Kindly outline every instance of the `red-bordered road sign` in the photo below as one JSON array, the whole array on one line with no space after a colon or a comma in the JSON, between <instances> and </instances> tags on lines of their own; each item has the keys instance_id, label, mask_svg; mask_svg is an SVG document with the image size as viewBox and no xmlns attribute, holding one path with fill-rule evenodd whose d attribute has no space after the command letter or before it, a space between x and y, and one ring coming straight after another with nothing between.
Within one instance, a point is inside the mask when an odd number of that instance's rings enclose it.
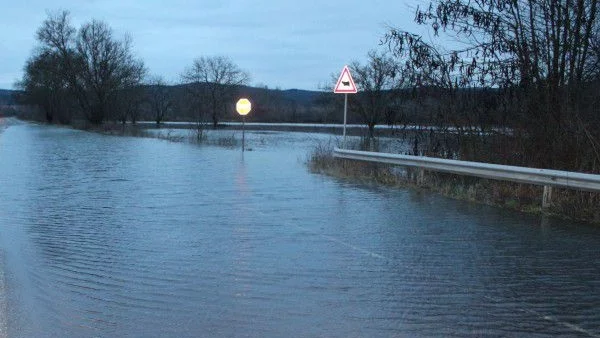
<instances>
[{"instance_id":1,"label":"red-bordered road sign","mask_svg":"<svg viewBox=\"0 0 600 338\"><path fill-rule=\"evenodd\" d=\"M349 69L347 65L343 69L340 76L334 89L334 93L342 93L346 94L351 93L357 93L357 88L353 80Z\"/></svg>"}]
</instances>

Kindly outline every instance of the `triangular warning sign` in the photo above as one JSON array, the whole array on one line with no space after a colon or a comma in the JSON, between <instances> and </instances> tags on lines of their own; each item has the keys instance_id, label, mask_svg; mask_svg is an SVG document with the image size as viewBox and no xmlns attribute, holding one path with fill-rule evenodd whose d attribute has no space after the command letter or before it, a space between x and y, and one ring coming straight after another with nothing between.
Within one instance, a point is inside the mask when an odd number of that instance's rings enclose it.
<instances>
[{"instance_id":1,"label":"triangular warning sign","mask_svg":"<svg viewBox=\"0 0 600 338\"><path fill-rule=\"evenodd\" d=\"M344 94L353 93L357 93L357 88L353 80L349 70L348 66L344 66L340 76L334 89L334 93L346 93Z\"/></svg>"}]
</instances>

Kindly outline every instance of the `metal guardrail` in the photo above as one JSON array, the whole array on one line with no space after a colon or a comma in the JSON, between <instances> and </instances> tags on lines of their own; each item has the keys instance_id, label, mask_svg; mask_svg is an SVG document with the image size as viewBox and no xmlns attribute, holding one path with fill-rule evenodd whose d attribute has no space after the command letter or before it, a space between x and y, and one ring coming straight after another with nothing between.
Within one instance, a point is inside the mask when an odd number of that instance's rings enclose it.
<instances>
[{"instance_id":1,"label":"metal guardrail","mask_svg":"<svg viewBox=\"0 0 600 338\"><path fill-rule=\"evenodd\" d=\"M484 163L416 156L385 153L349 150L334 148L334 157L347 159L383 163L420 168L428 170L492 179L540 185L575 189L585 191L600 192L600 175L545 169L541 169Z\"/></svg>"}]
</instances>

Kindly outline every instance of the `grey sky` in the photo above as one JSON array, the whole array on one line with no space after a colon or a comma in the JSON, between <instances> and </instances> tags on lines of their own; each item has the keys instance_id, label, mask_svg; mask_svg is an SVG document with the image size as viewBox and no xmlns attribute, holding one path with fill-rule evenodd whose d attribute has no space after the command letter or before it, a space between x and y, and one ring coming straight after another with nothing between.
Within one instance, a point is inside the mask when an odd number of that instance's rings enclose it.
<instances>
[{"instance_id":1,"label":"grey sky","mask_svg":"<svg viewBox=\"0 0 600 338\"><path fill-rule=\"evenodd\" d=\"M172 0L168 1L118 0L69 0L35 1L5 1L0 6L0 88L10 89L22 75L22 67L36 45L35 32L46 17L46 10L69 9L73 23L77 26L93 18L106 21L115 31L118 37L128 33L132 38L136 55L144 60L150 74L159 75L172 82L178 81L179 75L198 56L225 55L251 74L251 85L261 84L284 89L296 88L313 90L329 80L330 74L340 72L343 66L353 60L363 60L370 49L376 48L387 27L392 26L417 32L413 21L414 9L421 0L380 1L337 0L263 1L233 0L213 1Z\"/></svg>"}]
</instances>

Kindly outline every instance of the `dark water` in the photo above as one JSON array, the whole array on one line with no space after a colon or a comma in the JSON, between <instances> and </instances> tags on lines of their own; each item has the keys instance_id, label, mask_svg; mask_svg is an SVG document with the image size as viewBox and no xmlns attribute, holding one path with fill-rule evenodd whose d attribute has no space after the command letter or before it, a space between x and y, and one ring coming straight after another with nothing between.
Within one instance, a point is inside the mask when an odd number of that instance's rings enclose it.
<instances>
[{"instance_id":1,"label":"dark water","mask_svg":"<svg viewBox=\"0 0 600 338\"><path fill-rule=\"evenodd\" d=\"M600 230L594 227L553 220L451 200L426 193L362 186L309 173L302 161L316 136L279 133L248 134L252 152L215 147L203 147L152 139L110 137L58 128L23 124L6 127L0 123L0 255L3 261L0 304L1 335L16 337L118 337L203 337L226 336L273 337L554 336L600 336Z\"/></svg>"}]
</instances>

